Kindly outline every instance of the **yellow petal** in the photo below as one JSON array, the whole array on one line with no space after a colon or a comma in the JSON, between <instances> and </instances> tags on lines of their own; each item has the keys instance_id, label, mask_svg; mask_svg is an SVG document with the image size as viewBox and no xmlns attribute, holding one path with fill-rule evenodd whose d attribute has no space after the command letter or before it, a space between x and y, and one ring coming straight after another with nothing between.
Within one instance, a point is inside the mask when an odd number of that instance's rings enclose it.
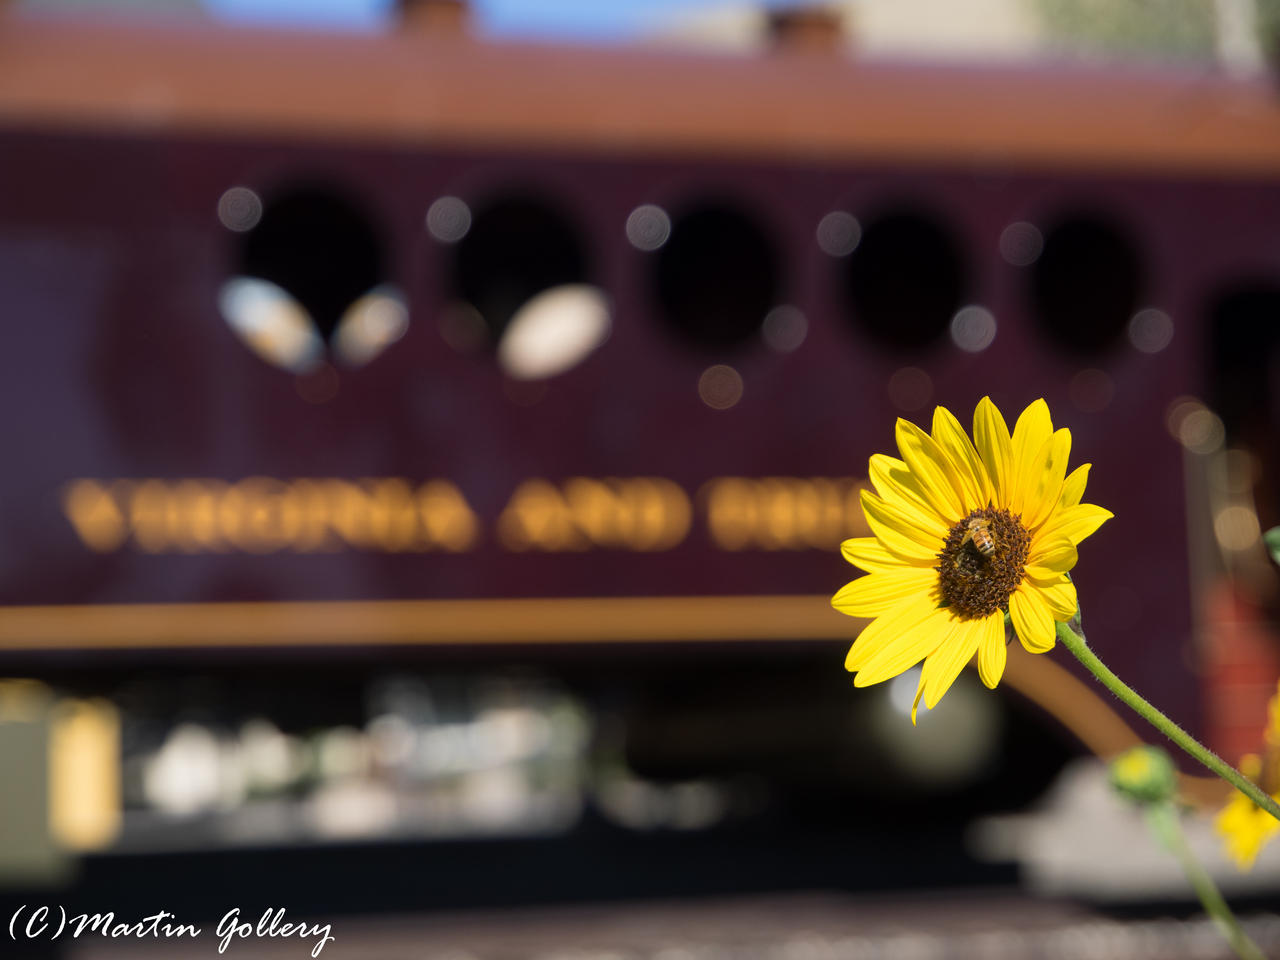
<instances>
[{"instance_id":1,"label":"yellow petal","mask_svg":"<svg viewBox=\"0 0 1280 960\"><path fill-rule=\"evenodd\" d=\"M917 478L913 475L905 462L896 458L883 454L873 454L869 462L869 478L878 494L887 502L922 514L934 514L936 511L926 497Z\"/></svg>"},{"instance_id":2,"label":"yellow petal","mask_svg":"<svg viewBox=\"0 0 1280 960\"><path fill-rule=\"evenodd\" d=\"M930 710L936 705L977 651L982 632L983 621L972 620L968 621L956 621L952 631L934 653L929 656L925 662L922 673L925 686L925 703Z\"/></svg>"},{"instance_id":3,"label":"yellow petal","mask_svg":"<svg viewBox=\"0 0 1280 960\"><path fill-rule=\"evenodd\" d=\"M921 675L918 681L917 688L913 701L911 711L911 721L913 726L917 724L917 713L919 705L924 693L925 687L923 675L923 671L921 671Z\"/></svg>"},{"instance_id":4,"label":"yellow petal","mask_svg":"<svg viewBox=\"0 0 1280 960\"><path fill-rule=\"evenodd\" d=\"M1215 830L1223 838L1226 851L1241 871L1249 870L1261 850L1274 834L1280 831L1280 822L1237 791L1215 820ZM1241 771L1247 773L1242 759Z\"/></svg>"},{"instance_id":5,"label":"yellow petal","mask_svg":"<svg viewBox=\"0 0 1280 960\"><path fill-rule=\"evenodd\" d=\"M1010 435L1003 417L989 397L983 397L976 408L974 418L974 441L992 484L995 506L1007 508L1012 478L1012 449Z\"/></svg>"},{"instance_id":6,"label":"yellow petal","mask_svg":"<svg viewBox=\"0 0 1280 960\"><path fill-rule=\"evenodd\" d=\"M844 558L850 563L867 572L901 569L904 565L903 561L890 552L874 537L849 538L841 543L841 551Z\"/></svg>"},{"instance_id":7,"label":"yellow petal","mask_svg":"<svg viewBox=\"0 0 1280 960\"><path fill-rule=\"evenodd\" d=\"M1023 521L1028 530L1034 530L1047 520L1058 507L1071 446L1071 435L1067 428L1056 430L1032 461L1031 474L1022 479L1025 498Z\"/></svg>"},{"instance_id":8,"label":"yellow petal","mask_svg":"<svg viewBox=\"0 0 1280 960\"><path fill-rule=\"evenodd\" d=\"M1029 480L1033 475L1036 458L1044 444L1051 438L1053 432L1051 419L1047 403L1041 398L1029 404L1016 421L1012 439L1012 465L1009 496L1009 510L1026 518L1028 496L1032 491L1028 489Z\"/></svg>"},{"instance_id":9,"label":"yellow petal","mask_svg":"<svg viewBox=\"0 0 1280 960\"><path fill-rule=\"evenodd\" d=\"M914 595L928 595L938 582L935 570L924 568L900 567L893 571L872 573L857 579L844 586L832 599L832 605L839 611L848 615L862 617L876 617L888 612L901 600Z\"/></svg>"},{"instance_id":10,"label":"yellow petal","mask_svg":"<svg viewBox=\"0 0 1280 960\"><path fill-rule=\"evenodd\" d=\"M933 599L923 596L912 596L901 601L890 611L878 617L863 629L852 645L846 657L845 668L849 671L859 671L873 658L894 644L908 630L931 617L937 611L937 604Z\"/></svg>"},{"instance_id":11,"label":"yellow petal","mask_svg":"<svg viewBox=\"0 0 1280 960\"><path fill-rule=\"evenodd\" d=\"M866 537L852 538L842 542L841 547L842 555L847 561L865 571L872 572L901 569L909 565L906 561L887 550L877 537Z\"/></svg>"},{"instance_id":12,"label":"yellow petal","mask_svg":"<svg viewBox=\"0 0 1280 960\"><path fill-rule=\"evenodd\" d=\"M896 505L891 505L864 488L860 493L863 510L872 532L889 551L910 561L935 560L941 550L947 530L938 520Z\"/></svg>"},{"instance_id":13,"label":"yellow petal","mask_svg":"<svg viewBox=\"0 0 1280 960\"><path fill-rule=\"evenodd\" d=\"M956 418L946 408L939 406L935 408L932 425L932 438L948 455L961 484L965 502L965 513L988 506L995 499L987 472L977 451Z\"/></svg>"},{"instance_id":14,"label":"yellow petal","mask_svg":"<svg viewBox=\"0 0 1280 960\"><path fill-rule=\"evenodd\" d=\"M978 652L979 660L979 673L983 683L990 689L996 688L1005 668L1007 659L1007 648L1003 612L996 611L981 621Z\"/></svg>"},{"instance_id":15,"label":"yellow petal","mask_svg":"<svg viewBox=\"0 0 1280 960\"><path fill-rule=\"evenodd\" d=\"M1039 532L1042 537L1053 539L1065 538L1077 545L1093 533L1107 520L1114 516L1110 511L1092 504L1078 504L1072 506L1061 508L1047 520Z\"/></svg>"},{"instance_id":16,"label":"yellow petal","mask_svg":"<svg viewBox=\"0 0 1280 960\"><path fill-rule=\"evenodd\" d=\"M953 523L958 522L967 512L963 506L958 479L947 455L931 437L917 426L899 417L896 427L896 440L903 459L919 483L926 498L940 517Z\"/></svg>"},{"instance_id":17,"label":"yellow petal","mask_svg":"<svg viewBox=\"0 0 1280 960\"><path fill-rule=\"evenodd\" d=\"M1066 537L1054 538L1038 536L1033 539L1025 571L1025 575L1041 583L1055 581L1058 576L1071 570L1076 564L1078 557L1075 545Z\"/></svg>"},{"instance_id":18,"label":"yellow petal","mask_svg":"<svg viewBox=\"0 0 1280 960\"><path fill-rule=\"evenodd\" d=\"M1038 591L1047 604L1055 620L1066 622L1076 613L1078 605L1077 592L1075 584L1065 578L1061 578L1056 582L1049 585L1035 584L1031 588Z\"/></svg>"},{"instance_id":19,"label":"yellow petal","mask_svg":"<svg viewBox=\"0 0 1280 960\"><path fill-rule=\"evenodd\" d=\"M953 620L947 610L934 607L926 618L899 632L891 642L882 645L875 655L867 659L855 676L855 686L862 687L885 681L904 672L934 652L945 636Z\"/></svg>"},{"instance_id":20,"label":"yellow petal","mask_svg":"<svg viewBox=\"0 0 1280 960\"><path fill-rule=\"evenodd\" d=\"M1055 642L1055 631L1053 618L1046 602L1035 589L1028 584L1022 583L1010 598L1010 613L1015 632L1024 647L1031 653L1043 653L1052 648Z\"/></svg>"},{"instance_id":21,"label":"yellow petal","mask_svg":"<svg viewBox=\"0 0 1280 960\"><path fill-rule=\"evenodd\" d=\"M1087 463L1078 467L1067 476L1064 482L1061 500L1062 507L1070 507L1079 504L1083 496L1091 464Z\"/></svg>"}]
</instances>

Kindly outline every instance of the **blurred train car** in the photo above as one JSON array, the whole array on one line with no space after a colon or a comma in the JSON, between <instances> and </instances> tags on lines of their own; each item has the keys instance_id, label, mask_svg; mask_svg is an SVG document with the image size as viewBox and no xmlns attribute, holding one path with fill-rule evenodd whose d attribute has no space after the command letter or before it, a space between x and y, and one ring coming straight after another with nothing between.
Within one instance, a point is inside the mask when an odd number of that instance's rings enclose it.
<instances>
[{"instance_id":1,"label":"blurred train car","mask_svg":"<svg viewBox=\"0 0 1280 960\"><path fill-rule=\"evenodd\" d=\"M485 44L468 37L456 4L411 3L397 32L340 36L184 24L0 15L0 399L5 467L0 476L0 672L109 702L97 730L122 752L121 783L92 788L124 800L124 816L90 837L85 889L154 890L153 856L177 849L218 870L249 848L263 889L310 876L322 907L328 871L379 868L389 881L342 894L344 907L494 902L626 893L914 883L911 852L929 856L939 882L994 875L966 859L958 833L968 816L1031 802L1079 744L1016 690L980 695L969 678L913 732L897 685L854 693L840 663L858 625L830 610L827 598L850 577L837 545L865 531L856 500L870 453L890 449L896 416L927 422L936 403L965 418L987 393L1010 415L1040 395L1073 435L1072 463L1093 462L1089 497L1117 515L1083 550L1078 579L1091 642L1150 698L1231 753L1257 728L1277 657L1271 637L1224 673L1203 639L1205 585L1225 561L1269 591L1257 528L1276 521L1274 360L1280 287L1280 109L1269 86L1181 70L968 68L865 62L835 54L809 21L781 23L776 50L760 58ZM450 805L407 804L404 784L448 781ZM239 779L193 786L236 742ZM229 827L229 812L256 802L259 820ZM866 831L904 853L886 866Z\"/></svg>"}]
</instances>

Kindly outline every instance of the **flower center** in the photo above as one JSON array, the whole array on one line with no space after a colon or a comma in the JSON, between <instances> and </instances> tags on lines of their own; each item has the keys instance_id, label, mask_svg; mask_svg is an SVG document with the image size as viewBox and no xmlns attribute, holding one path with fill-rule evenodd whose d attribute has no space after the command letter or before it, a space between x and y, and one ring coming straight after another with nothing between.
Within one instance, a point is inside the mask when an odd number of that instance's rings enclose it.
<instances>
[{"instance_id":1,"label":"flower center","mask_svg":"<svg viewBox=\"0 0 1280 960\"><path fill-rule=\"evenodd\" d=\"M1003 509L983 508L972 512L951 528L938 559L939 585L942 603L963 620L985 617L998 610L1007 609L1009 598L1022 580L1030 546L1030 535L1021 522L1020 516Z\"/></svg>"}]
</instances>

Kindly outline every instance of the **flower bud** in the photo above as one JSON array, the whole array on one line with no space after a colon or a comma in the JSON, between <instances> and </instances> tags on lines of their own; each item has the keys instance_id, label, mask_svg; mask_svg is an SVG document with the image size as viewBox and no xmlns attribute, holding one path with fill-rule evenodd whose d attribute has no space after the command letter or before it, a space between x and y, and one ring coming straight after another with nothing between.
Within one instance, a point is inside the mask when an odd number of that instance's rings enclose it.
<instances>
[{"instance_id":1,"label":"flower bud","mask_svg":"<svg viewBox=\"0 0 1280 960\"><path fill-rule=\"evenodd\" d=\"M1127 798L1139 804L1159 803L1173 798L1176 786L1176 773L1171 760L1166 752L1158 748L1149 746L1140 746L1132 748L1113 759L1110 766L1110 782L1114 789Z\"/></svg>"}]
</instances>

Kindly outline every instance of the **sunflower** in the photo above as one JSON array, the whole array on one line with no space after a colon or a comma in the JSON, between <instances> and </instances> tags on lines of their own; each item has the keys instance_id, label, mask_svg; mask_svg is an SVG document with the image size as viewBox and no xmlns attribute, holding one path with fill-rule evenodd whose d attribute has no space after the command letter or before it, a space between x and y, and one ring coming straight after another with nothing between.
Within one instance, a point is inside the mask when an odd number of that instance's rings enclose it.
<instances>
[{"instance_id":1,"label":"sunflower","mask_svg":"<svg viewBox=\"0 0 1280 960\"><path fill-rule=\"evenodd\" d=\"M875 618L854 641L845 662L860 687L885 681L924 661L912 713L913 724L921 698L932 709L976 652L981 680L991 689L997 686L1006 665L1006 613L1022 645L1033 654L1046 652L1055 644L1055 621L1068 621L1077 611L1076 590L1068 575L1077 560L1077 545L1113 515L1102 507L1081 503L1090 465L1065 473L1072 440L1068 429L1054 430L1046 401L1037 399L1024 410L1011 433L991 398L982 398L974 414L974 444L948 409L936 407L930 434L904 419L897 420L896 439L901 459L879 454L871 456L868 475L876 491L862 490L861 503L873 536L843 542L843 556L868 574L844 586L833 599L834 608L852 616Z\"/></svg>"},{"instance_id":2,"label":"sunflower","mask_svg":"<svg viewBox=\"0 0 1280 960\"><path fill-rule=\"evenodd\" d=\"M1226 851L1242 872L1250 869L1263 846L1280 830L1280 822L1242 793L1236 791L1215 820L1215 830L1223 839ZM1268 703L1268 721L1264 736L1265 750L1264 755L1249 754L1241 759L1240 771L1280 802L1280 684L1276 695Z\"/></svg>"}]
</instances>

